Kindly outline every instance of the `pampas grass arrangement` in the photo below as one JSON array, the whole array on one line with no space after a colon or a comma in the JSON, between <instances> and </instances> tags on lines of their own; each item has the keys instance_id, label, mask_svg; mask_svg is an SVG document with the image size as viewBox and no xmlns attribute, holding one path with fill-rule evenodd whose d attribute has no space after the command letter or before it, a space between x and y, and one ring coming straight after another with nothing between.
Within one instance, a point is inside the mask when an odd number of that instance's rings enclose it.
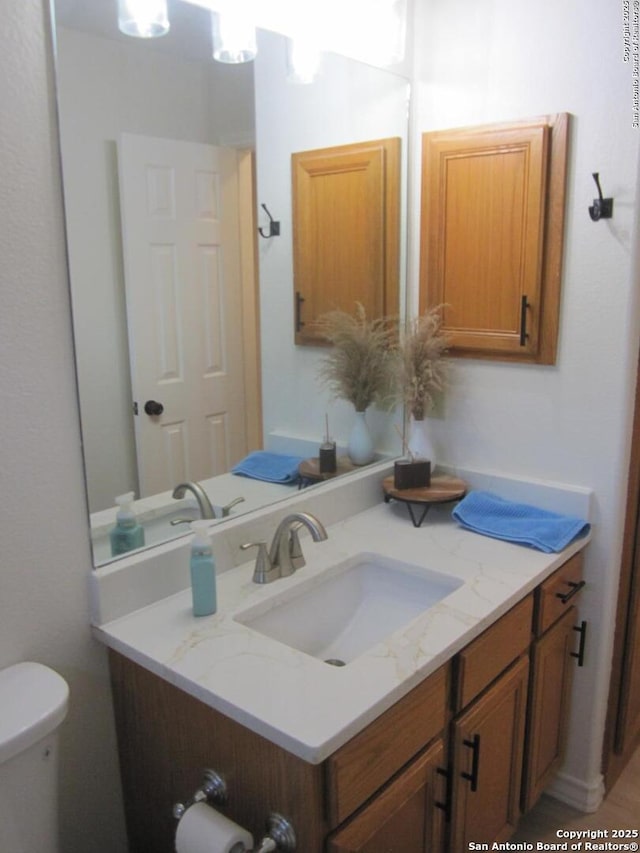
<instances>
[{"instance_id":1,"label":"pampas grass arrangement","mask_svg":"<svg viewBox=\"0 0 640 853\"><path fill-rule=\"evenodd\" d=\"M342 398L352 403L356 411L363 412L372 404L386 409L393 401L392 385L394 370L394 347L397 337L396 325L387 318L368 320L364 307L357 302L355 313L350 314L341 310L334 310L321 315L316 322L316 327L320 335L333 345L320 365L319 377L335 398Z\"/></svg>"},{"instance_id":2,"label":"pampas grass arrangement","mask_svg":"<svg viewBox=\"0 0 640 853\"><path fill-rule=\"evenodd\" d=\"M447 363L444 356L450 342L448 337L442 330L442 306L436 306L410 322L397 353L397 379L398 395L415 421L422 421L433 405L435 393L444 389L446 383Z\"/></svg>"}]
</instances>

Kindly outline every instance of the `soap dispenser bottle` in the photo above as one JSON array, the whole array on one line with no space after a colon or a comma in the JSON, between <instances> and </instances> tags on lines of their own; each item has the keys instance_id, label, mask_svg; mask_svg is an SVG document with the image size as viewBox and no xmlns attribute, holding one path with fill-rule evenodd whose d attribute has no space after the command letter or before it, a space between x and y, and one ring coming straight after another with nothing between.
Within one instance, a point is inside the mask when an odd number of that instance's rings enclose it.
<instances>
[{"instance_id":1,"label":"soap dispenser bottle","mask_svg":"<svg viewBox=\"0 0 640 853\"><path fill-rule=\"evenodd\" d=\"M145 543L144 530L137 520L131 506L134 499L134 493L130 492L116 497L116 503L119 507L116 517L116 525L110 530L110 543L112 556L117 556L137 548L143 547Z\"/></svg>"},{"instance_id":2,"label":"soap dispenser bottle","mask_svg":"<svg viewBox=\"0 0 640 853\"><path fill-rule=\"evenodd\" d=\"M190 568L194 616L204 616L214 614L217 608L217 601L215 567L211 542L208 530L210 521L193 521L190 526L195 535L191 545Z\"/></svg>"}]
</instances>

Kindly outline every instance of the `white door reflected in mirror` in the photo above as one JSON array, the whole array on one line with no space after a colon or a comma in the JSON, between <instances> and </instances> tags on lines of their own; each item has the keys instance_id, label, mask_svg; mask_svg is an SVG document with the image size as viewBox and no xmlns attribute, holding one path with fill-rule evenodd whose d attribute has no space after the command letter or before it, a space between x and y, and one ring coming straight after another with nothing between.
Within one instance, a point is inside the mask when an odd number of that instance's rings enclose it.
<instances>
[{"instance_id":1,"label":"white door reflected in mirror","mask_svg":"<svg viewBox=\"0 0 640 853\"><path fill-rule=\"evenodd\" d=\"M122 133L118 150L126 298L133 400L137 403L134 418L140 498L169 490L179 481L210 477L224 473L247 454L245 405L240 224L237 169L238 153L233 149ZM150 415L145 402L154 399L162 404L162 412ZM246 343L254 350L255 340ZM251 198L244 205L251 210Z\"/></svg>"}]
</instances>

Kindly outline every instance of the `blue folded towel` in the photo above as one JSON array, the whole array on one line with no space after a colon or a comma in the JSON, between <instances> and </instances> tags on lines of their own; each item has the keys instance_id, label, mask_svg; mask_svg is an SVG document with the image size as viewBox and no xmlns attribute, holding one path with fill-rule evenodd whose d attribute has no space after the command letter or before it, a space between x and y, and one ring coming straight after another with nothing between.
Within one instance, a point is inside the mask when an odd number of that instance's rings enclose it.
<instances>
[{"instance_id":1,"label":"blue folded towel","mask_svg":"<svg viewBox=\"0 0 640 853\"><path fill-rule=\"evenodd\" d=\"M578 518L562 515L525 504L509 501L489 492L477 491L468 494L454 509L452 515L463 527L478 533L504 540L530 546L547 553L560 551L578 536L588 534L590 527L588 523Z\"/></svg>"},{"instance_id":2,"label":"blue folded towel","mask_svg":"<svg viewBox=\"0 0 640 853\"><path fill-rule=\"evenodd\" d=\"M270 482L288 484L297 482L299 478L298 466L303 461L302 457L292 456L263 451L254 451L247 456L232 469L232 473L254 479Z\"/></svg>"}]
</instances>

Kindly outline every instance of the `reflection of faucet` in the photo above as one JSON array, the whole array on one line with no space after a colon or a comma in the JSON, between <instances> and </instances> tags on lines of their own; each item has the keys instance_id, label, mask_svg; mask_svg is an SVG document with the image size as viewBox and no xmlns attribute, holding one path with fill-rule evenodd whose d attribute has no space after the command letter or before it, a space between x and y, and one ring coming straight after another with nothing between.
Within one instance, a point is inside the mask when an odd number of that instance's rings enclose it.
<instances>
[{"instance_id":1,"label":"reflection of faucet","mask_svg":"<svg viewBox=\"0 0 640 853\"><path fill-rule=\"evenodd\" d=\"M230 514L230 510L239 503L244 502L244 497L239 496L220 508L216 507L219 513L217 517L227 518Z\"/></svg>"},{"instance_id":2,"label":"reflection of faucet","mask_svg":"<svg viewBox=\"0 0 640 853\"><path fill-rule=\"evenodd\" d=\"M281 577L289 576L298 568L304 566L305 562L298 535L298 531L303 525L307 528L315 542L326 540L328 535L324 526L315 516L305 512L297 512L288 515L282 520L275 531L269 552L265 542L249 543L239 546L244 550L253 546L258 547L258 551L253 578L255 583L269 583Z\"/></svg>"},{"instance_id":3,"label":"reflection of faucet","mask_svg":"<svg viewBox=\"0 0 640 853\"><path fill-rule=\"evenodd\" d=\"M196 482L185 482L177 485L173 490L172 497L176 499L180 499L184 498L186 490L192 492L197 501L202 519L215 519L215 513L208 497L202 486Z\"/></svg>"}]
</instances>

